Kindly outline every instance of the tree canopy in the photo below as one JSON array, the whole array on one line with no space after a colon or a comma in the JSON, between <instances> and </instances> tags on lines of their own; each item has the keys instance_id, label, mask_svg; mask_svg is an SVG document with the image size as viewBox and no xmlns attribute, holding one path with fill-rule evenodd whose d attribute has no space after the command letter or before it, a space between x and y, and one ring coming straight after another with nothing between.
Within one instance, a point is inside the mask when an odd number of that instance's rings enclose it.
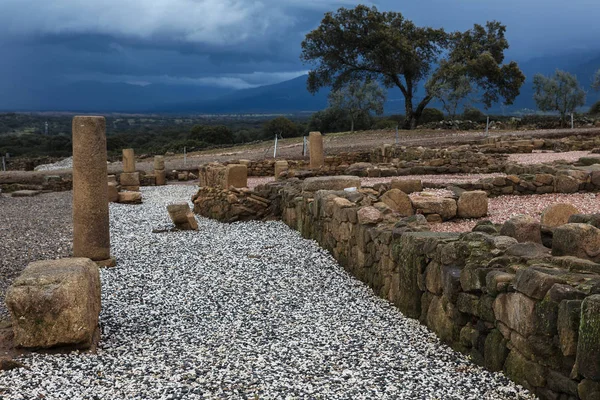
<instances>
[{"instance_id":1,"label":"tree canopy","mask_svg":"<svg viewBox=\"0 0 600 400\"><path fill-rule=\"evenodd\" d=\"M272 138L276 135L283 137L293 137L297 136L302 133L299 131L298 126L293 122L287 118L282 116L279 116L269 121L264 124L264 128L265 137L269 139Z\"/></svg>"},{"instance_id":2,"label":"tree canopy","mask_svg":"<svg viewBox=\"0 0 600 400\"><path fill-rule=\"evenodd\" d=\"M354 132L355 122L361 114L368 114L373 111L378 115L383 114L386 95L384 90L380 87L378 83L374 81L365 82L353 81L338 90L332 91L329 96L329 103L331 108L342 110L348 115L351 123L351 132Z\"/></svg>"},{"instance_id":3,"label":"tree canopy","mask_svg":"<svg viewBox=\"0 0 600 400\"><path fill-rule=\"evenodd\" d=\"M234 142L233 134L231 130L227 127L222 125L213 126L205 125L196 125L191 128L190 132L189 139L200 141L210 144L230 144Z\"/></svg>"},{"instance_id":4,"label":"tree canopy","mask_svg":"<svg viewBox=\"0 0 600 400\"><path fill-rule=\"evenodd\" d=\"M594 74L593 78L592 87L595 91L600 91L600 69L598 69Z\"/></svg>"},{"instance_id":5,"label":"tree canopy","mask_svg":"<svg viewBox=\"0 0 600 400\"><path fill-rule=\"evenodd\" d=\"M567 114L574 112L576 108L585 104L586 94L578 81L576 76L565 71L560 70L556 70L553 76L547 77L541 74L536 74L533 81L534 91L534 99L539 109L542 111L559 112L562 126L564 124Z\"/></svg>"},{"instance_id":6,"label":"tree canopy","mask_svg":"<svg viewBox=\"0 0 600 400\"><path fill-rule=\"evenodd\" d=\"M481 93L481 100L487 108L502 98L505 104L511 104L518 95L525 78L515 61L504 65L504 51L509 47L505 35L505 26L495 21L489 22L484 26L476 25L469 31L448 33L442 29L417 26L398 12L379 12L376 7L360 5L352 9L340 8L336 13L326 13L319 27L307 34L302 44L301 60L314 67L309 73L308 90L313 93L326 86L332 86L335 91L352 81L377 80L387 88L398 87L405 99L405 115L404 128L414 128L426 106L439 94L430 89L453 73L467 77L473 90ZM424 98L415 99L416 90L426 80Z\"/></svg>"}]
</instances>

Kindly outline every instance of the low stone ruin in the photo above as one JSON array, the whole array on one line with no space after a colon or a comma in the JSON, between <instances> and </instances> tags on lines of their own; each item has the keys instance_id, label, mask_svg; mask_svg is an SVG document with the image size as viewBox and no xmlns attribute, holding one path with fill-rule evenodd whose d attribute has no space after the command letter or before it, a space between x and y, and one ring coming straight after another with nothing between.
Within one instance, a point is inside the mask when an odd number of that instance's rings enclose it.
<instances>
[{"instance_id":1,"label":"low stone ruin","mask_svg":"<svg viewBox=\"0 0 600 400\"><path fill-rule=\"evenodd\" d=\"M294 187L301 193L312 193L322 190L341 190L351 188L367 195L364 205L374 206L381 213L399 216L408 216L416 214L423 214L429 222L441 222L456 218L481 218L488 214L488 199L485 191L464 192L457 198L434 196L425 192L415 193L410 190L422 188L420 181L407 181L395 180L390 184L379 184L372 188L361 188L360 178L353 176L309 177L303 181L297 180L290 180L279 183L271 183L259 187L254 190L240 189L224 189L222 184L218 187L202 186L192 200L195 204L194 211L199 214L226 222L278 218L281 211L277 207L279 203L275 198L279 195L271 188ZM402 187L413 194L412 198L396 187Z\"/></svg>"},{"instance_id":2,"label":"low stone ruin","mask_svg":"<svg viewBox=\"0 0 600 400\"><path fill-rule=\"evenodd\" d=\"M86 258L71 258L67 259L38 261L29 264L9 288L6 295L6 303L12 319L15 346L34 349L68 346L79 348L88 348L92 345L97 332L99 315L101 306L99 269L95 263Z\"/></svg>"},{"instance_id":3,"label":"low stone ruin","mask_svg":"<svg viewBox=\"0 0 600 400\"><path fill-rule=\"evenodd\" d=\"M199 179L201 187L206 187L228 189L231 187L238 188L242 188L247 187L248 169L245 164L232 164L224 165L217 163L210 163L199 167Z\"/></svg>"}]
</instances>

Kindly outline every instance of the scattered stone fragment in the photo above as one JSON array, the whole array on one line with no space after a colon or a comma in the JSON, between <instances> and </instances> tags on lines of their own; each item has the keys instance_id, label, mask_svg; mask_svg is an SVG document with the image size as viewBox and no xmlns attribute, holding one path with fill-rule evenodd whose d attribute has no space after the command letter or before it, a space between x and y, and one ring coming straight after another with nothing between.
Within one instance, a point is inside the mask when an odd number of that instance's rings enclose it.
<instances>
[{"instance_id":1,"label":"scattered stone fragment","mask_svg":"<svg viewBox=\"0 0 600 400\"><path fill-rule=\"evenodd\" d=\"M178 229L185 230L198 230L198 225L194 215L187 202L183 203L177 203L168 205L167 208L170 217L173 222Z\"/></svg>"},{"instance_id":2,"label":"scattered stone fragment","mask_svg":"<svg viewBox=\"0 0 600 400\"><path fill-rule=\"evenodd\" d=\"M128 204L141 204L142 202L142 195L140 192L130 191L123 191L118 193L118 201L119 203Z\"/></svg>"},{"instance_id":3,"label":"scattered stone fragment","mask_svg":"<svg viewBox=\"0 0 600 400\"><path fill-rule=\"evenodd\" d=\"M11 196L14 197L31 197L36 196L42 192L39 190L18 190L13 192L12 192Z\"/></svg>"}]
</instances>

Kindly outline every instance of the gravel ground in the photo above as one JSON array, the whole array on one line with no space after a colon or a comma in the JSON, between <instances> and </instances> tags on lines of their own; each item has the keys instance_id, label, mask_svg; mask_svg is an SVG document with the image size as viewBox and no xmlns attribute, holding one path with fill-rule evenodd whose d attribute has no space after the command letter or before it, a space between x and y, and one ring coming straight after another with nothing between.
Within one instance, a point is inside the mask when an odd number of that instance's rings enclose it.
<instances>
[{"instance_id":1,"label":"gravel ground","mask_svg":"<svg viewBox=\"0 0 600 400\"><path fill-rule=\"evenodd\" d=\"M50 164L43 164L38 166L33 169L36 171L49 171L67 169L72 169L73 159L72 157L69 157L54 163Z\"/></svg>"},{"instance_id":2,"label":"gravel ground","mask_svg":"<svg viewBox=\"0 0 600 400\"><path fill-rule=\"evenodd\" d=\"M1 372L0 377L0 397L7 399L47 398L52 399L192 399L196 398L263 399L321 398L326 399L504 399L527 398L527 393L500 374L487 372L469 362L466 357L441 344L434 335L416 321L405 318L389 303L375 296L365 285L351 277L327 253L280 222L223 224L200 217L198 232L173 232L154 234L151 229L171 226L165 208L166 203L190 198L195 188L183 186L168 186L157 188L143 188L145 203L139 206L111 204L112 251L118 262L117 268L102 270L103 308L101 315L102 337L97 355L73 353L61 356L33 355L21 360L30 368Z\"/></svg>"},{"instance_id":3,"label":"gravel ground","mask_svg":"<svg viewBox=\"0 0 600 400\"><path fill-rule=\"evenodd\" d=\"M33 197L21 197L15 198L0 196L0 319L7 316L4 300L6 289L30 261L70 256L72 249L72 192L62 192L44 194Z\"/></svg>"},{"instance_id":4,"label":"gravel ground","mask_svg":"<svg viewBox=\"0 0 600 400\"><path fill-rule=\"evenodd\" d=\"M577 151L553 153L545 153L538 151L534 151L533 153L525 154L509 154L509 161L521 164L537 164L551 162L561 160L572 162L576 161L582 157L586 157L592 154L588 151Z\"/></svg>"}]
</instances>

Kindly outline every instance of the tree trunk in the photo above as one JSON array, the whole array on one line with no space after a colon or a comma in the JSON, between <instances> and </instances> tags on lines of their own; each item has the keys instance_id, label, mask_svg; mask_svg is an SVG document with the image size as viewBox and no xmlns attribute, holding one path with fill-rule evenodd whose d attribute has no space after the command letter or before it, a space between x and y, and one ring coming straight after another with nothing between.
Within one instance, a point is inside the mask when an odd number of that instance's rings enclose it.
<instances>
[{"instance_id":1,"label":"tree trunk","mask_svg":"<svg viewBox=\"0 0 600 400\"><path fill-rule=\"evenodd\" d=\"M354 118L351 114L351 133L355 132L354 131Z\"/></svg>"},{"instance_id":2,"label":"tree trunk","mask_svg":"<svg viewBox=\"0 0 600 400\"><path fill-rule=\"evenodd\" d=\"M405 120L403 125L402 128L406 130L414 129L415 125L416 127L416 123L414 120L414 115L412 101L412 97L405 96Z\"/></svg>"}]
</instances>

